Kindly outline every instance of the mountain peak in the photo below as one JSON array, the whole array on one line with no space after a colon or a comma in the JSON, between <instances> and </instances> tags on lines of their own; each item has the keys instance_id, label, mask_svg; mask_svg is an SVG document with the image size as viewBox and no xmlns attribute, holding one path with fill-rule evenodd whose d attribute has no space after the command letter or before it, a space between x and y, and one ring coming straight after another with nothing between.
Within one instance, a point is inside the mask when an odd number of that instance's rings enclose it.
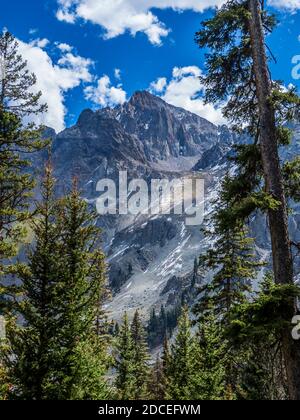
<instances>
[{"instance_id":1,"label":"mountain peak","mask_svg":"<svg viewBox=\"0 0 300 420\"><path fill-rule=\"evenodd\" d=\"M155 103L163 103L164 101L160 98L150 93L149 91L144 90L142 91L136 91L132 96L129 102L132 105L140 105L144 106L149 105Z\"/></svg>"},{"instance_id":2,"label":"mountain peak","mask_svg":"<svg viewBox=\"0 0 300 420\"><path fill-rule=\"evenodd\" d=\"M80 126L84 125L89 122L90 122L91 118L94 116L94 112L90 109L84 109L79 116L77 123Z\"/></svg>"}]
</instances>

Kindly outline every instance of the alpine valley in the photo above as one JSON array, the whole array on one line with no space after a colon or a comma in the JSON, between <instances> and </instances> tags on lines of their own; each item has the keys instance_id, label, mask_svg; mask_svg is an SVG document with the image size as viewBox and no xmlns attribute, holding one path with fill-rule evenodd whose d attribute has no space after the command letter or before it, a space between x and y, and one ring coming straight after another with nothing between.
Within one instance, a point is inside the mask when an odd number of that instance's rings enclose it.
<instances>
[{"instance_id":1,"label":"alpine valley","mask_svg":"<svg viewBox=\"0 0 300 420\"><path fill-rule=\"evenodd\" d=\"M118 183L119 171L128 171L128 179L141 178L150 183L151 179L164 178L170 179L196 176L205 179L205 225L209 224L214 201L217 196L220 182L226 173L235 169L227 160L238 137L226 126L217 126L202 118L183 109L172 106L147 91L135 93L127 103L114 109L106 108L95 111L87 109L82 112L76 124L57 134L50 128L45 131L45 137L52 138L52 158L59 194L64 193L70 186L73 176L77 177L83 196L94 210L97 197L96 185L100 179L109 178ZM111 318L118 321L125 310L131 315L138 307L147 320L153 307L159 310L162 304L167 308L173 308L184 291L188 289L195 274L194 261L210 244L201 231L201 226L186 226L184 216L173 215L170 208L170 215L113 215L99 216L98 222L103 231L103 245L109 263L109 279L113 295L107 306ZM255 237L257 254L261 260L269 261L271 255L265 217L258 213L250 220L251 234ZM290 230L296 241L300 242L300 205L294 205L294 211L290 218ZM282 153L292 156L300 153L300 126L295 126L293 144ZM40 171L45 153L33 158L33 167ZM197 282L209 281L210 276L203 278L196 272ZM242 141L247 142L246 136Z\"/></svg>"}]
</instances>

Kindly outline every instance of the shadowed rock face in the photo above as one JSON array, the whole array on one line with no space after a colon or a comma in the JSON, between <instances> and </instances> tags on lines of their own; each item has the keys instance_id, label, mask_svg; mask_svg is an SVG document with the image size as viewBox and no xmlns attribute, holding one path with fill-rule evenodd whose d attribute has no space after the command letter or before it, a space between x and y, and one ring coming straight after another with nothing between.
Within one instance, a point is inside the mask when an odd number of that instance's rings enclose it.
<instances>
[{"instance_id":1,"label":"shadowed rock face","mask_svg":"<svg viewBox=\"0 0 300 420\"><path fill-rule=\"evenodd\" d=\"M164 160L170 157L189 156L193 156L201 153L212 145L210 144L216 141L218 136L218 131L217 127L200 117L182 109L174 107L168 104L161 99L154 96L148 92L136 92L129 101L122 106L115 109L116 117L120 122L126 131L136 137L141 143L148 161Z\"/></svg>"},{"instance_id":2,"label":"shadowed rock face","mask_svg":"<svg viewBox=\"0 0 300 420\"><path fill-rule=\"evenodd\" d=\"M117 162L135 161L150 167L152 162L165 161L171 158L202 156L205 151L210 156L210 152L215 146L219 147L224 143L228 149L235 138L229 130L224 126L220 128L198 116L182 109L169 105L161 99L147 92L136 92L128 102L114 109L106 108L94 112L89 109L84 110L81 114L76 125L63 131L56 136L53 143L53 149L57 166L66 165L70 167L76 162L77 166L86 166L84 161L88 160L88 167L92 171L101 159L113 160ZM220 150L220 155L224 150Z\"/></svg>"},{"instance_id":3,"label":"shadowed rock face","mask_svg":"<svg viewBox=\"0 0 300 420\"><path fill-rule=\"evenodd\" d=\"M86 110L81 114L77 123L74 127L65 130L61 133L57 135L53 145L53 152L62 151L68 155L63 154L63 158L71 159L88 158L92 156L99 157L104 157L108 159L113 158L119 160L136 160L142 163L146 163L146 159L141 146L131 135L126 132L117 120L101 113L94 112L90 110Z\"/></svg>"},{"instance_id":4,"label":"shadowed rock face","mask_svg":"<svg viewBox=\"0 0 300 420\"><path fill-rule=\"evenodd\" d=\"M77 176L82 195L89 201L91 208L95 208L96 186L99 179L106 178L113 179L118 184L119 170L127 170L129 180L133 178L144 178L149 185L151 178L166 178L170 179L196 175L206 180L206 216L208 223L220 182L228 169L227 157L231 154L237 138L226 126L217 127L206 120L182 109L174 107L147 92L136 92L128 103L113 109L107 108L95 111L87 109L82 112L76 124L57 135L48 128L44 135L52 138L52 159L58 184L58 194L63 194L70 188L72 177ZM125 215L121 216L115 215L99 216L98 224L103 230L103 245L108 257L110 281L114 291L114 297L109 307L113 317L118 320L125 309L130 312L140 307L147 314L151 307L174 303L183 287L188 287L193 271L194 259L210 245L202 233L199 226L191 227L186 226L184 216L166 215L155 216L148 214L140 216ZM258 215L251 220L251 228L257 240L257 253L262 258L269 259L269 240L266 227L265 217ZM290 158L300 153L300 128L295 126L295 137L292 147L284 154ZM296 208L296 214L291 218L290 227L294 237L299 238L300 210ZM41 168L43 157L33 159L34 166ZM248 141L244 137L238 141Z\"/></svg>"},{"instance_id":5,"label":"shadowed rock face","mask_svg":"<svg viewBox=\"0 0 300 420\"><path fill-rule=\"evenodd\" d=\"M85 188L88 182L88 190L85 194L89 196L95 191L95 181L105 177L117 178L119 170L127 170L131 178L143 177L150 180L156 169L157 177L160 177L160 167L154 169L153 163L165 162L171 159L186 158L195 158L189 167L191 169L196 158L201 156L223 138L217 127L200 117L182 109L174 107L147 92L136 92L128 103L113 109L107 108L95 111L87 109L82 112L76 124L56 135L47 128L47 134L53 137L53 148L52 153L60 192L70 185L71 177L78 176L81 186ZM175 165L171 164L164 167L163 171L172 173Z\"/></svg>"},{"instance_id":6,"label":"shadowed rock face","mask_svg":"<svg viewBox=\"0 0 300 420\"><path fill-rule=\"evenodd\" d=\"M194 167L193 170L196 171L200 171L209 169L210 167L214 165L214 162L219 162L219 164L223 164L226 160L227 159L227 155L229 152L228 148L224 144L220 143L218 143L209 149L204 152L201 158Z\"/></svg>"}]
</instances>

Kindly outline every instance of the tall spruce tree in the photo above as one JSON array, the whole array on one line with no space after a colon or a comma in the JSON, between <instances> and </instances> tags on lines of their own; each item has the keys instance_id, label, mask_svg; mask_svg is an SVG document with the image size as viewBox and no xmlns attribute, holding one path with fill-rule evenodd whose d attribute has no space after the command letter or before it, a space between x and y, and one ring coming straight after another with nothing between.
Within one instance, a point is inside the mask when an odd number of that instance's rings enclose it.
<instances>
[{"instance_id":1,"label":"tall spruce tree","mask_svg":"<svg viewBox=\"0 0 300 420\"><path fill-rule=\"evenodd\" d=\"M207 76L202 79L206 89L206 101L216 104L224 104L224 114L238 132L247 131L253 138L253 144L239 147L237 157L239 164L238 177L230 192L236 201L229 213L227 223L232 224L237 219L246 220L257 208L267 213L272 243L273 265L276 285L286 284L293 288L293 269L288 231L286 197L288 191L284 189L284 180L278 152L279 145L289 143L290 133L284 124L294 118L299 107L299 100L293 88L287 91L271 80L265 41L266 33L272 32L276 24L275 18L263 9L264 3L258 0L229 0L218 10L213 18L202 23L203 27L195 36L200 47L208 47L210 51L207 57ZM282 330L282 342L290 395L290 399L300 399L300 344L291 338L290 330L285 326ZM295 300L291 291L290 305L282 316L288 322L296 311ZM298 165L292 165L295 172Z\"/></svg>"},{"instance_id":2,"label":"tall spruce tree","mask_svg":"<svg viewBox=\"0 0 300 420\"><path fill-rule=\"evenodd\" d=\"M134 387L134 393L133 395L135 400L142 399L146 399L148 392L147 387L149 379L149 361L150 357L148 347L146 341L146 333L142 324L141 318L138 310L134 313L134 317L131 326L131 333L133 344L133 373L135 386Z\"/></svg>"},{"instance_id":3,"label":"tall spruce tree","mask_svg":"<svg viewBox=\"0 0 300 420\"><path fill-rule=\"evenodd\" d=\"M212 352L219 355L219 360L212 358L216 363L215 369L219 372L220 363L223 363L224 391L226 388L227 396L223 398L229 398L230 394L235 395L238 384L239 373L237 367L242 356L240 349L231 349L225 335L232 318L232 313L236 307L247 301L252 291L252 281L257 275L257 270L262 264L256 261L253 246L253 239L248 236L247 230L243 221L234 219L233 223L228 223L228 214L234 205L234 201L231 197L231 186L236 182L236 178L226 175L222 184L213 219L213 230L205 233L211 238L212 247L199 259L202 273L208 270L213 273L213 280L199 290L199 300L193 311L198 315L198 321L203 337L201 349L204 350L204 357L207 357L205 346L205 341L213 340L216 347ZM210 368L207 372L207 382L215 383L213 367L210 362ZM216 388L215 395L220 397L220 393Z\"/></svg>"},{"instance_id":4,"label":"tall spruce tree","mask_svg":"<svg viewBox=\"0 0 300 420\"><path fill-rule=\"evenodd\" d=\"M36 212L37 216L31 223L32 230L36 242L34 246L28 253L28 265L18 265L18 276L22 282L20 288L20 296L17 308L17 314L23 318L23 326L16 327L13 323L9 324L7 330L7 337L10 351L6 356L6 365L10 374L13 387L13 398L32 399L37 400L51 398L51 379L55 381L57 360L60 350L57 335L61 326L60 322L59 295L62 288L60 278L62 269L60 254L61 248L60 243L60 231L57 224L57 204L53 196L54 182L51 173L51 168L47 167L41 190L42 200L37 206ZM53 383L52 385L58 387L59 383Z\"/></svg>"},{"instance_id":5,"label":"tall spruce tree","mask_svg":"<svg viewBox=\"0 0 300 420\"><path fill-rule=\"evenodd\" d=\"M195 342L192 336L191 329L191 324L187 307L185 307L180 318L177 332L174 343L171 348L171 354L167 374L168 380L167 397L176 400L187 400L195 398L194 377L197 370L196 365L197 355L195 350L196 348Z\"/></svg>"},{"instance_id":6,"label":"tall spruce tree","mask_svg":"<svg viewBox=\"0 0 300 420\"><path fill-rule=\"evenodd\" d=\"M273 268L276 283L280 285L293 284L293 265L290 240L288 230L288 223L286 199L284 188L284 182L280 165L278 149L278 130L276 118L276 108L272 98L272 82L270 76L265 45L265 35L263 23L261 3L257 0L249 0L249 9L251 14L250 25L250 30L253 64L256 86L256 94L260 118L259 123L259 138L266 190L278 203L275 209L269 209L268 214L272 244ZM282 331L283 347L287 372L290 397L294 399L300 400L300 344L292 339L289 329L285 327ZM297 312L295 299L286 311L286 317L292 317Z\"/></svg>"},{"instance_id":7,"label":"tall spruce tree","mask_svg":"<svg viewBox=\"0 0 300 420\"><path fill-rule=\"evenodd\" d=\"M239 392L239 397L244 399L255 400L271 400L286 399L288 396L286 382L281 379L286 375L284 369L281 334L282 326L282 318L283 306L287 307L289 305L290 293L290 289L288 285L283 285L279 288L274 282L273 273L267 273L260 286L260 289L253 295L251 300L235 308L230 325L227 331L227 338L232 349L238 349L244 356L239 366L240 371ZM295 296L299 293L295 286L294 292Z\"/></svg>"},{"instance_id":8,"label":"tall spruce tree","mask_svg":"<svg viewBox=\"0 0 300 420\"><path fill-rule=\"evenodd\" d=\"M59 208L58 222L61 238L61 260L63 267L61 274L61 284L63 288L60 292L59 305L61 309L61 319L60 342L61 350L59 375L61 383L57 393L57 399L103 399L107 398L109 391L104 378L108 367L107 347L108 327L103 308L103 303L107 296L105 257L100 247L101 231L96 225L98 215L90 210L87 203L81 197L75 180L71 193L61 200Z\"/></svg>"},{"instance_id":9,"label":"tall spruce tree","mask_svg":"<svg viewBox=\"0 0 300 420\"><path fill-rule=\"evenodd\" d=\"M163 363L159 355L158 354L155 363L152 367L150 374L149 383L148 385L149 395L152 400L164 400L165 390Z\"/></svg>"},{"instance_id":10,"label":"tall spruce tree","mask_svg":"<svg viewBox=\"0 0 300 420\"><path fill-rule=\"evenodd\" d=\"M102 399L108 396L108 388L104 378L108 365L105 341L96 328L100 311L99 304L106 293L104 255L95 246L99 239L99 232L95 226L95 216L88 211L87 204L80 197L76 189L62 200L55 200L53 194L54 182L51 169L48 165L42 188L42 202L37 205L35 217L31 223L34 240L28 255L28 264L18 265L18 275L22 282L20 286L20 298L17 303L17 313L23 321L21 325L7 328L7 338L9 349L5 360L12 383L12 397L17 398L38 400L57 399L69 400L76 399Z\"/></svg>"},{"instance_id":11,"label":"tall spruce tree","mask_svg":"<svg viewBox=\"0 0 300 420\"><path fill-rule=\"evenodd\" d=\"M165 336L163 344L163 350L161 360L162 358L162 387L164 391L162 395L162 399L166 399L168 395L169 385L170 376L171 362L171 354L169 342L167 336Z\"/></svg>"},{"instance_id":12,"label":"tall spruce tree","mask_svg":"<svg viewBox=\"0 0 300 420\"><path fill-rule=\"evenodd\" d=\"M164 372L166 376L168 375L170 367L171 355L169 342L167 337L165 336L163 344L163 347L162 360Z\"/></svg>"},{"instance_id":13,"label":"tall spruce tree","mask_svg":"<svg viewBox=\"0 0 300 420\"><path fill-rule=\"evenodd\" d=\"M32 93L32 87L34 87L36 83L36 78L34 74L30 73L27 67L27 63L18 52L18 43L15 37L8 31L4 31L0 37L0 51L3 67L0 84L0 110L9 112L20 117L28 116L34 114L39 114L47 109L46 105L40 103L42 92Z\"/></svg>"},{"instance_id":14,"label":"tall spruce tree","mask_svg":"<svg viewBox=\"0 0 300 420\"><path fill-rule=\"evenodd\" d=\"M214 311L216 317L223 323L227 323L231 312L235 305L239 305L247 300L247 295L252 291L252 281L257 274L257 268L262 265L256 261L253 248L253 239L248 236L248 233L243 221L234 220L234 223L228 223L228 210L230 211L233 204L230 198L230 191L232 184L236 180L228 175L226 175L223 181L217 204L217 208L213 217L213 230L210 232L206 231L206 235L210 236L213 246L205 254L200 257L200 266L203 273L206 270L213 272L213 280L199 290L200 294L200 299L198 304L196 305L195 310L200 317L205 315L207 311Z\"/></svg>"},{"instance_id":15,"label":"tall spruce tree","mask_svg":"<svg viewBox=\"0 0 300 420\"><path fill-rule=\"evenodd\" d=\"M31 92L36 82L35 76L28 71L27 64L18 53L18 44L14 37L8 32L3 32L0 37L0 57L3 68L0 83L0 293L2 310L9 309L6 304L11 302L3 297L12 293L14 296L14 290L7 287L7 282L3 281L5 275L10 274L13 269L12 258L17 255L20 241L24 239L26 222L30 215L28 201L35 182L29 173L27 168L30 164L27 154L39 150L44 146L44 142L40 140L41 136L40 130L33 124L24 124L23 118L38 114L46 110L46 106L40 103L41 92L35 94Z\"/></svg>"},{"instance_id":16,"label":"tall spruce tree","mask_svg":"<svg viewBox=\"0 0 300 420\"><path fill-rule=\"evenodd\" d=\"M115 355L115 367L116 371L115 386L117 390L117 395L118 399L125 400L130 400L134 399L135 392L135 386L134 367L133 358L134 352L133 341L130 327L127 313L125 313L123 318L123 322L118 335L116 344Z\"/></svg>"},{"instance_id":17,"label":"tall spruce tree","mask_svg":"<svg viewBox=\"0 0 300 420\"><path fill-rule=\"evenodd\" d=\"M200 323L197 336L198 340L198 370L194 379L198 394L198 399L207 400L233 399L233 388L232 379L229 375L227 366L231 361L228 344L224 341L224 335L222 326L213 312L207 312Z\"/></svg>"}]
</instances>

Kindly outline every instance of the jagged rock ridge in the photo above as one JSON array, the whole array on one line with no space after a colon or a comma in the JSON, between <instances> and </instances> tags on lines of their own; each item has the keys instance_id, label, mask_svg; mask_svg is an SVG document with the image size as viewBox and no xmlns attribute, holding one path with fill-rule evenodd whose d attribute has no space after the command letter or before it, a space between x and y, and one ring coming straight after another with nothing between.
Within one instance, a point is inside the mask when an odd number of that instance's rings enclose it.
<instances>
[{"instance_id":1,"label":"jagged rock ridge","mask_svg":"<svg viewBox=\"0 0 300 420\"><path fill-rule=\"evenodd\" d=\"M203 176L206 184L206 216L208 220L212 208L211 203L216 196L219 184L228 168L227 157L232 152L232 148L237 139L226 126L219 127L196 115L171 105L147 92L136 92L128 102L113 109L107 108L94 111L88 109L83 111L75 125L56 135L48 130L47 135L53 137L52 158L58 183L58 193L64 193L70 185L72 176L77 175L83 195L93 208L97 197L96 186L99 179L110 178L118 182L119 170L127 170L129 179L142 178L150 183L151 178L174 178L190 176ZM103 229L104 248L108 256L110 280L113 287L114 296L108 307L113 317L119 319L125 309L130 312L139 307L147 314L153 306L159 306L163 303L172 305L181 288L186 285L193 269L194 260L208 245L198 226L187 227L183 216L169 215L148 215L135 216L131 215L121 216L116 215L100 216L98 222ZM253 225L253 230L256 234L258 244L257 253L263 258L268 258L269 250L264 218L260 217ZM299 230L300 217L296 215L291 221L291 228L296 235ZM294 151L299 152L299 130L296 126L295 132Z\"/></svg>"}]
</instances>

